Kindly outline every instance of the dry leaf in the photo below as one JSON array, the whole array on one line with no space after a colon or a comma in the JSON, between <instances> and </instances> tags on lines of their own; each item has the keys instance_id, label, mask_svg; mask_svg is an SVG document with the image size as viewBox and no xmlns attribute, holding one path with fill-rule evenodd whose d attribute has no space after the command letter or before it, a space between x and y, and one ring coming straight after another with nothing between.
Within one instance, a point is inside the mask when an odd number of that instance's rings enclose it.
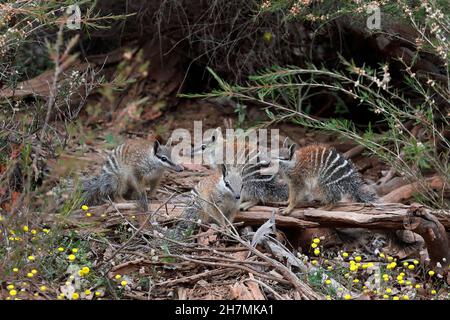
<instances>
[{"instance_id":1,"label":"dry leaf","mask_svg":"<svg viewBox=\"0 0 450 320\"><path fill-rule=\"evenodd\" d=\"M236 282L234 285L230 286L232 297L233 299L240 300L255 300L253 296L247 286L246 286L240 282Z\"/></svg>"}]
</instances>

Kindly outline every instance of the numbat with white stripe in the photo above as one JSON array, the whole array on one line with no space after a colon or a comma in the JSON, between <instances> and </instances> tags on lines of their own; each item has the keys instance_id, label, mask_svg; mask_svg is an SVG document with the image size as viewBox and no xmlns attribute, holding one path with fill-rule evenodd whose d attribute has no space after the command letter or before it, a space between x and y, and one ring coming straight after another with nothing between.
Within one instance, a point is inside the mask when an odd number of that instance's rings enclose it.
<instances>
[{"instance_id":1,"label":"numbat with white stripe","mask_svg":"<svg viewBox=\"0 0 450 320\"><path fill-rule=\"evenodd\" d=\"M365 203L374 201L376 198L373 194L363 189L364 185L363 179L352 162L339 153L333 148L324 145L318 144L308 146L298 149L295 143L291 144L286 140L279 152L279 166L281 174L287 182L289 186L289 192L288 207L283 209L281 213L286 215L292 212L292 211L299 202L306 201L310 202L316 200L326 204L334 203L339 201L345 196L350 196L354 201Z\"/></svg>"},{"instance_id":2,"label":"numbat with white stripe","mask_svg":"<svg viewBox=\"0 0 450 320\"><path fill-rule=\"evenodd\" d=\"M83 200L85 204L98 204L109 200L121 200L123 196L129 195L137 197L139 206L147 212L148 207L148 203L146 191L146 187L150 186L150 196L155 193L159 185L161 179L166 169L178 172L183 171L183 166L174 163L171 155L172 147L170 138L166 145L161 145L157 139L150 140L136 140L125 143L112 150L105 162L99 175L83 182Z\"/></svg>"}]
</instances>

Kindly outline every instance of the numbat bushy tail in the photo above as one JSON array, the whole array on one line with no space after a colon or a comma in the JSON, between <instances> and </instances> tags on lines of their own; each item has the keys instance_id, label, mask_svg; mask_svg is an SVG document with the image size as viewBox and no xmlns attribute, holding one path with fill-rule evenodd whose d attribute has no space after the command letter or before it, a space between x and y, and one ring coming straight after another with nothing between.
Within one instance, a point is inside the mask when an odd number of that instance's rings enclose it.
<instances>
[{"instance_id":1,"label":"numbat bushy tail","mask_svg":"<svg viewBox=\"0 0 450 320\"><path fill-rule=\"evenodd\" d=\"M123 144L111 151L104 164L99 175L87 180L83 184L83 200L85 204L93 205L101 203L111 199L112 201L121 200L125 196L131 195L137 197L139 206L146 211L148 208L148 203L146 191L146 187L150 186L150 195L154 194L158 187L163 174L167 170L172 170L178 172L183 171L183 167L173 162L171 155L172 148L170 139L166 145L161 145L157 139L152 140L135 140Z\"/></svg>"},{"instance_id":2,"label":"numbat bushy tail","mask_svg":"<svg viewBox=\"0 0 450 320\"><path fill-rule=\"evenodd\" d=\"M297 149L297 145L286 140L279 153L279 168L283 178L288 182L289 190L288 207L282 210L282 214L289 214L299 202L317 200L325 204L333 203L339 201L345 196L350 196L354 201L365 203L375 201L376 199L375 195L365 190L363 179L352 162L339 153L333 148L319 144L312 145Z\"/></svg>"}]
</instances>

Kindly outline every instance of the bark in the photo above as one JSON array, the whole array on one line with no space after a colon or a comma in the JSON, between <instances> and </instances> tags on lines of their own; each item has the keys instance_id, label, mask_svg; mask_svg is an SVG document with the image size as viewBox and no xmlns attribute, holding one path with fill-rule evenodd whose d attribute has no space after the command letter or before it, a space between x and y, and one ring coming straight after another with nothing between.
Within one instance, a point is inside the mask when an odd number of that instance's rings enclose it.
<instances>
[{"instance_id":1,"label":"bark","mask_svg":"<svg viewBox=\"0 0 450 320\"><path fill-rule=\"evenodd\" d=\"M425 241L431 260L435 262L442 261L443 257L450 262L450 250L447 232L450 232L450 210L431 210L419 205L407 205L396 203L381 203L369 204L347 203L338 203L331 207L298 207L288 216L276 215L276 226L281 228L298 229L323 228L364 228L388 231L409 230L421 235ZM244 225L259 226L269 220L274 209L277 213L279 208L264 206L255 206L248 211L238 213L235 219L235 223L243 223ZM182 215L184 204L175 204L169 203L162 207L160 202L153 202L150 206L150 210L153 214L152 220L163 221L171 220ZM119 210L124 217L128 215L138 215L144 218L147 214L136 214L135 203L117 203L114 208L107 205L89 208L96 215L101 213L114 214ZM114 217L109 217L109 222L113 223ZM80 210L79 214L82 218L84 214ZM154 212L159 208L158 213Z\"/></svg>"}]
</instances>

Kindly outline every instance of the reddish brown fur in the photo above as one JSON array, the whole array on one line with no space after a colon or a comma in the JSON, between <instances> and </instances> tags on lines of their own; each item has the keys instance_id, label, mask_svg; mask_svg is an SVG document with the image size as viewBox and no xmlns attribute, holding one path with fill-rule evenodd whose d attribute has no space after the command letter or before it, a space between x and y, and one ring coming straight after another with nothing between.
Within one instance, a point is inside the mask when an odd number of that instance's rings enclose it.
<instances>
[{"instance_id":1,"label":"reddish brown fur","mask_svg":"<svg viewBox=\"0 0 450 320\"><path fill-rule=\"evenodd\" d=\"M148 152L153 146L155 139L149 140L140 139L138 140L131 140L126 142L123 147L120 161L125 164L129 165L133 165L137 163L139 159L145 156Z\"/></svg>"},{"instance_id":2,"label":"reddish brown fur","mask_svg":"<svg viewBox=\"0 0 450 320\"><path fill-rule=\"evenodd\" d=\"M199 213L199 219L206 223L215 222L214 219L223 220L220 213L214 205L214 196L217 184L218 184L221 178L221 174L218 170L215 173L206 178L201 180L195 188L200 199L198 199L201 206L201 209Z\"/></svg>"},{"instance_id":3,"label":"reddish brown fur","mask_svg":"<svg viewBox=\"0 0 450 320\"><path fill-rule=\"evenodd\" d=\"M329 148L328 146L321 144L315 144L306 146L296 150L294 156L296 161L294 167L289 172L288 176L286 176L289 187L288 207L282 210L282 214L289 214L294 208L298 201L298 190L304 189L305 181L309 179L316 177L318 168L316 168L315 161L315 156L318 152L319 156L325 149L325 153ZM314 191L318 199L324 197L323 190L317 186Z\"/></svg>"},{"instance_id":4,"label":"reddish brown fur","mask_svg":"<svg viewBox=\"0 0 450 320\"><path fill-rule=\"evenodd\" d=\"M303 180L307 177L311 177L317 169L314 162L314 155L318 152L320 156L324 149L328 150L328 146L321 144L314 144L312 145L306 146L299 149L295 152L297 159L296 164L292 173L293 180L299 179Z\"/></svg>"}]
</instances>

